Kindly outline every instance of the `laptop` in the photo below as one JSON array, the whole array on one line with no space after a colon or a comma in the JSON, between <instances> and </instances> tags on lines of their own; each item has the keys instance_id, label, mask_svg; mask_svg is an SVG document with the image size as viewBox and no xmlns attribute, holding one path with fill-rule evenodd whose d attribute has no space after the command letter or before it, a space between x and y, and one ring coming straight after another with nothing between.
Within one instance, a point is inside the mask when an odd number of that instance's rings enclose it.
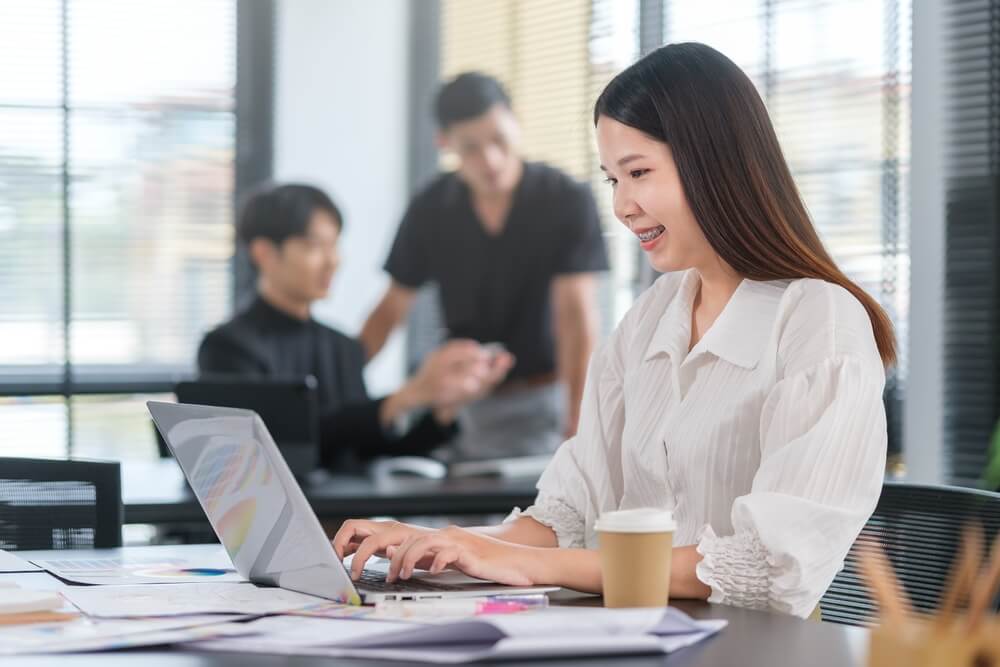
<instances>
[{"instance_id":1,"label":"laptop","mask_svg":"<svg viewBox=\"0 0 1000 667\"><path fill-rule=\"evenodd\" d=\"M356 586L343 563L338 558L319 521L257 412L243 409L149 401L146 407L182 470L237 571L251 582L279 587L341 602L355 604L394 600L528 594L552 591L557 587L514 587L476 580L458 582L447 574L419 576L389 584L383 571L367 570Z\"/></svg>"},{"instance_id":2,"label":"laptop","mask_svg":"<svg viewBox=\"0 0 1000 667\"><path fill-rule=\"evenodd\" d=\"M316 379L311 376L294 379L250 379L218 376L177 383L174 392L179 403L248 409L258 413L273 435L279 450L295 477L301 481L306 481L319 465L319 417Z\"/></svg>"}]
</instances>

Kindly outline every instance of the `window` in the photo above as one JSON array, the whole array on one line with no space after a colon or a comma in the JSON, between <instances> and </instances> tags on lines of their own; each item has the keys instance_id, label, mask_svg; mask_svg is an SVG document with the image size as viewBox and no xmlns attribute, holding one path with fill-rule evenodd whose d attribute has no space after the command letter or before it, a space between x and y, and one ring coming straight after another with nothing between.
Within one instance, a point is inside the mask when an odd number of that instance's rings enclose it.
<instances>
[{"instance_id":1,"label":"window","mask_svg":"<svg viewBox=\"0 0 1000 667\"><path fill-rule=\"evenodd\" d=\"M752 77L768 107L789 166L813 220L828 249L846 274L879 300L894 321L900 360L890 380L886 398L890 421L890 452L900 451L899 406L906 375L909 290L909 198L910 0L897 0L876 3L865 0L682 0L665 2L664 33L666 42L701 41L725 53Z\"/></svg>"},{"instance_id":2,"label":"window","mask_svg":"<svg viewBox=\"0 0 1000 667\"><path fill-rule=\"evenodd\" d=\"M95 415L106 414L119 421L126 412L146 418L134 391L168 390L173 379L192 371L196 347L204 330L225 318L231 309L235 164L236 0L6 0L0 10L0 190L0 376L0 393L36 395L0 400L0 452L94 455L127 451L140 439L152 454L152 435L146 427L100 431ZM117 396L69 398L92 390L120 392ZM83 436L76 449L67 434Z\"/></svg>"}]
</instances>

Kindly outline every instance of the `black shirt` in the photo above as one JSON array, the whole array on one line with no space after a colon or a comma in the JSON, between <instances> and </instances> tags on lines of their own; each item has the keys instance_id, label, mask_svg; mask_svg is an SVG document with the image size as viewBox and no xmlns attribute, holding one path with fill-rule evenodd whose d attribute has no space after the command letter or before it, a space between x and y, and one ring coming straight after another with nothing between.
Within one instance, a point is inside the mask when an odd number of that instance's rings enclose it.
<instances>
[{"instance_id":1,"label":"black shirt","mask_svg":"<svg viewBox=\"0 0 1000 667\"><path fill-rule=\"evenodd\" d=\"M359 342L312 319L305 321L290 316L257 297L250 307L205 336L198 352L199 371L203 376L217 375L298 379L310 375L316 378L321 417L322 462L329 467L347 467L354 458L365 460L381 455L421 454L448 440L456 431L455 426L442 427L428 414L403 435L398 436L383 429L379 418L380 400L372 400L368 395L363 378L365 354Z\"/></svg>"},{"instance_id":2,"label":"black shirt","mask_svg":"<svg viewBox=\"0 0 1000 667\"><path fill-rule=\"evenodd\" d=\"M608 263L598 213L589 187L542 163L526 163L504 226L497 236L486 231L475 212L468 188L455 173L441 175L412 200L398 231L384 268L394 280L407 287L416 288L431 280L438 284L447 333L450 338L469 338L483 342L501 342L515 355L517 362L509 377L523 377L553 372L556 366L551 309L551 282L557 275L608 270Z\"/></svg>"}]
</instances>

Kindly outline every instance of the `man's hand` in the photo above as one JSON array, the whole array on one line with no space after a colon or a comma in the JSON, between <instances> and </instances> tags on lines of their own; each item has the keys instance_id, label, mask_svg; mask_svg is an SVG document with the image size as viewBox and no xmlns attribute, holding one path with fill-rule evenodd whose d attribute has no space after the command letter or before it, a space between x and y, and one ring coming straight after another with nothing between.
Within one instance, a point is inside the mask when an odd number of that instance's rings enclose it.
<instances>
[{"instance_id":1,"label":"man's hand","mask_svg":"<svg viewBox=\"0 0 1000 667\"><path fill-rule=\"evenodd\" d=\"M468 340L455 340L445 344L428 355L412 382L423 402L434 407L453 410L487 395L504 379L514 364L513 356L506 352L492 353L477 342Z\"/></svg>"},{"instance_id":2,"label":"man's hand","mask_svg":"<svg viewBox=\"0 0 1000 667\"><path fill-rule=\"evenodd\" d=\"M389 424L398 416L412 410L430 407L439 424L452 423L462 406L486 396L504 379L514 364L514 357L505 351L497 352L489 350L475 341L467 340L457 340L446 343L428 355L415 376L398 391L383 402L380 417L384 424Z\"/></svg>"}]
</instances>

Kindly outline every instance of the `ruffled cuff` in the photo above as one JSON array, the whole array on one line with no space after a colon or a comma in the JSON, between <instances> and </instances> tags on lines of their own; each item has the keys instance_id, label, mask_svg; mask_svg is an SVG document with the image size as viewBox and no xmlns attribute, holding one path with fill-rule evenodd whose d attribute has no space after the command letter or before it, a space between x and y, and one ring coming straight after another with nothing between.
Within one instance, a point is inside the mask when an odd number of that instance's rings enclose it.
<instances>
[{"instance_id":1,"label":"ruffled cuff","mask_svg":"<svg viewBox=\"0 0 1000 667\"><path fill-rule=\"evenodd\" d=\"M534 504L523 511L516 507L504 521L504 523L512 522L523 516L527 516L555 531L560 548L581 548L585 546L584 531L584 523L582 519L571 507L560 501L552 498L539 495Z\"/></svg>"},{"instance_id":2,"label":"ruffled cuff","mask_svg":"<svg viewBox=\"0 0 1000 667\"><path fill-rule=\"evenodd\" d=\"M705 527L696 549L703 558L696 567L697 578L713 590L708 601L742 607L764 609L769 608L770 572L767 551L754 532L743 532L727 537L717 537L710 525Z\"/></svg>"}]
</instances>

